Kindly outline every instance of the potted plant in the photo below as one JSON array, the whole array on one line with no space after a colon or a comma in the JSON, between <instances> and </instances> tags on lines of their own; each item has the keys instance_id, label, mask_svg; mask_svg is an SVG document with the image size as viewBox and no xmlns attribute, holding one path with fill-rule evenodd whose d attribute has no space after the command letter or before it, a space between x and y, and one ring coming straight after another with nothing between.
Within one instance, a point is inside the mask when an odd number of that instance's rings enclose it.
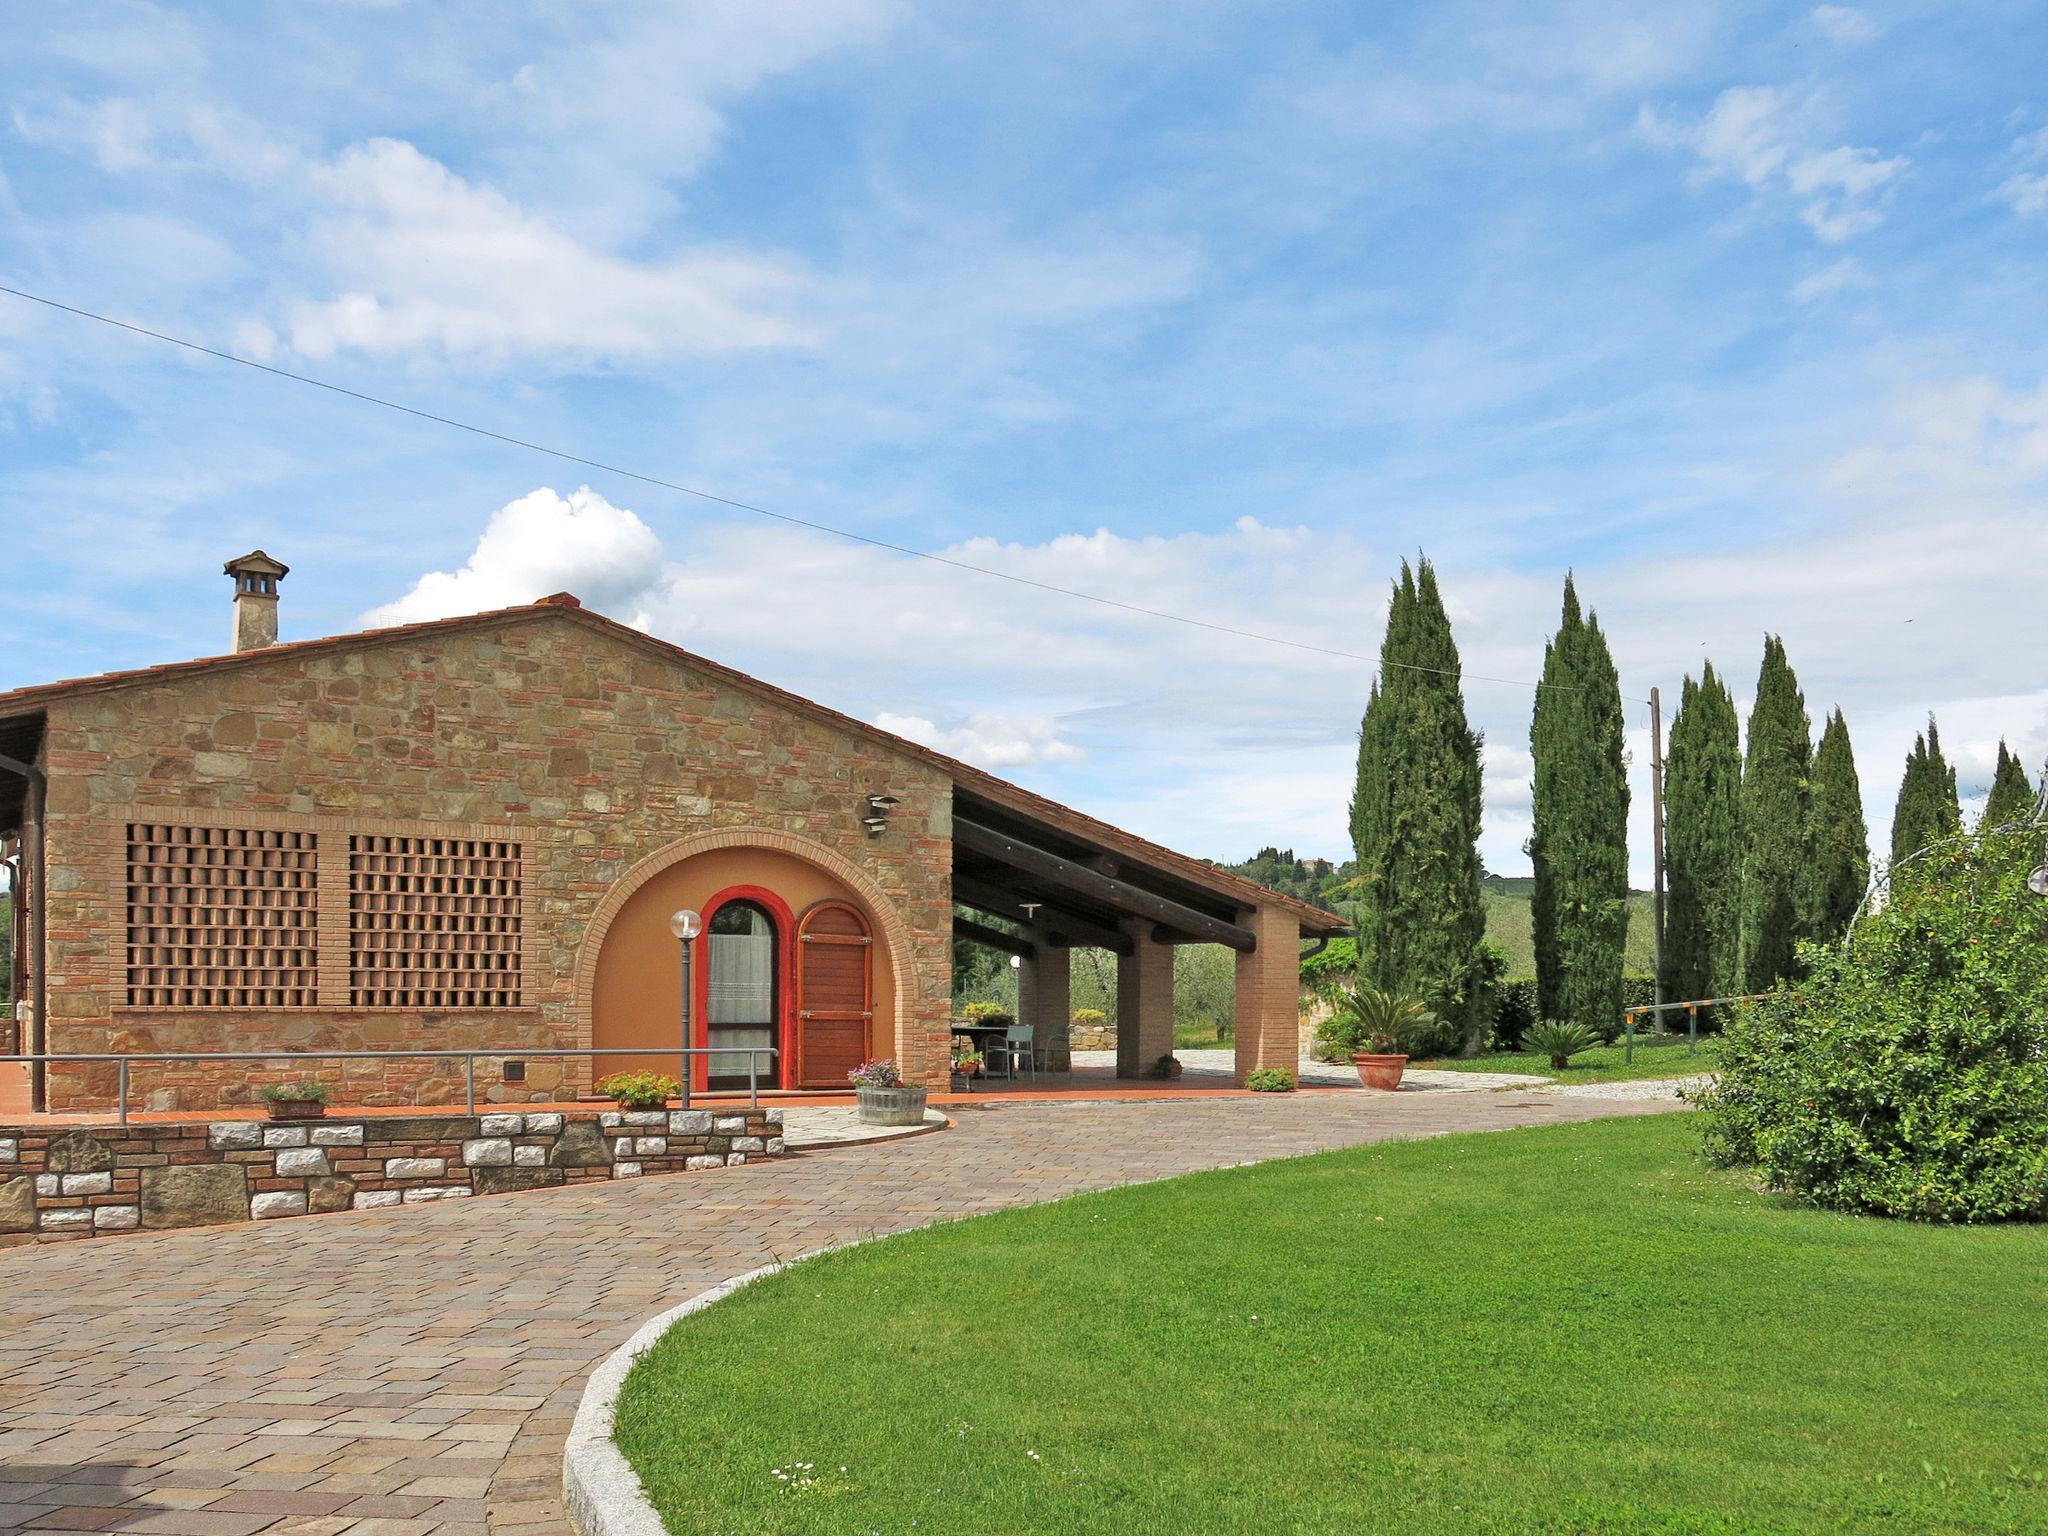
<instances>
[{"instance_id":1,"label":"potted plant","mask_svg":"<svg viewBox=\"0 0 2048 1536\"><path fill-rule=\"evenodd\" d=\"M1419 1031L1434 1021L1426 1004L1418 997L1354 983L1340 989L1336 1012L1318 1030L1318 1055L1348 1053L1364 1087L1388 1091L1397 1090L1405 1072L1408 1044Z\"/></svg>"},{"instance_id":2,"label":"potted plant","mask_svg":"<svg viewBox=\"0 0 2048 1536\"><path fill-rule=\"evenodd\" d=\"M664 1108L669 1100L681 1094L681 1085L675 1078L646 1071L616 1073L597 1084L600 1093L613 1099L622 1110L652 1110Z\"/></svg>"},{"instance_id":3,"label":"potted plant","mask_svg":"<svg viewBox=\"0 0 2048 1536\"><path fill-rule=\"evenodd\" d=\"M981 1052L969 1049L957 1052L953 1057L952 1068L954 1074L966 1079L973 1079L983 1068L983 1057Z\"/></svg>"},{"instance_id":4,"label":"potted plant","mask_svg":"<svg viewBox=\"0 0 2048 1536\"><path fill-rule=\"evenodd\" d=\"M289 1083L266 1085L258 1090L258 1095L267 1105L270 1118L276 1120L297 1120L323 1117L332 1091L325 1083L308 1078Z\"/></svg>"},{"instance_id":5,"label":"potted plant","mask_svg":"<svg viewBox=\"0 0 2048 1536\"><path fill-rule=\"evenodd\" d=\"M899 1067L892 1058L862 1063L848 1075L856 1090L858 1120L864 1124L886 1126L918 1125L923 1122L926 1110L926 1088L903 1083Z\"/></svg>"}]
</instances>

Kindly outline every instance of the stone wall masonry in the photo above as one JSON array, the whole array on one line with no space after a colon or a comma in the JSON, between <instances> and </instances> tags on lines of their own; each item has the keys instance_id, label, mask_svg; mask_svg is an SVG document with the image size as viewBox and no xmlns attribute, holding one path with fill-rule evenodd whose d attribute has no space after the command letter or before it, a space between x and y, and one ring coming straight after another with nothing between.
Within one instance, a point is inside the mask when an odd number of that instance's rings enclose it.
<instances>
[{"instance_id":1,"label":"stone wall masonry","mask_svg":"<svg viewBox=\"0 0 2048 1536\"><path fill-rule=\"evenodd\" d=\"M1069 1037L1071 1051L1114 1051L1117 1046L1117 1029L1114 1021L1105 1020L1085 1022L1076 1021L1069 1025Z\"/></svg>"},{"instance_id":2,"label":"stone wall masonry","mask_svg":"<svg viewBox=\"0 0 2048 1536\"><path fill-rule=\"evenodd\" d=\"M51 703L42 759L49 776L48 1049L58 1052L294 1051L589 1047L593 1024L576 982L581 948L608 890L645 860L686 837L712 831L764 831L801 839L847 860L891 902L910 936L897 991L901 1030L877 1020L877 1053L896 1055L919 1080L944 1083L949 1047L951 919L951 780L931 764L580 622L565 610L542 610L504 623L298 654ZM505 837L521 844L525 910L519 1007L396 1011L350 1005L346 895L320 887L317 1006L255 1010L128 1007L125 972L126 825L180 820L317 833L323 883L347 864L331 852L353 829ZM295 1074L290 1065L135 1065L131 1105L140 1111L206 1110L251 1104L255 1088ZM311 1064L345 1103L389 1106L462 1104L460 1064L396 1061ZM520 1085L479 1068L479 1095L495 1103L572 1097L586 1068L535 1058ZM113 1107L114 1067L52 1068L50 1108L95 1111ZM866 793L897 797L885 835L870 838L860 819Z\"/></svg>"},{"instance_id":3,"label":"stone wall masonry","mask_svg":"<svg viewBox=\"0 0 2048 1536\"><path fill-rule=\"evenodd\" d=\"M0 1247L128 1232L261 1220L521 1191L589 1181L704 1170L777 1158L785 1153L780 1109L711 1109L637 1111L582 1109L552 1112L355 1117L285 1122L230 1121L64 1127L0 1126Z\"/></svg>"}]
</instances>

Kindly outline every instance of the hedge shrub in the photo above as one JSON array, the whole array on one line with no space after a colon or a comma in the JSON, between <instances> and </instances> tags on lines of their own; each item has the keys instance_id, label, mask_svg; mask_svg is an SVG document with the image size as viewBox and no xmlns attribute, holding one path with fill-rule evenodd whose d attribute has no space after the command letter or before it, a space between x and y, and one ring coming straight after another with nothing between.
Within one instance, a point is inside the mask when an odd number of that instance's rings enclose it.
<instances>
[{"instance_id":1,"label":"hedge shrub","mask_svg":"<svg viewBox=\"0 0 2048 1536\"><path fill-rule=\"evenodd\" d=\"M1755 1167L1769 1186L1826 1206L1936 1222L2048 1217L2048 902L2027 890L2026 877L2042 852L2039 831L1967 838L1895 872L1887 906L1866 918L1841 946L1804 950L1808 976L1741 1010L1724 1033L1718 1086L1701 1094L1706 1151L1720 1165Z\"/></svg>"},{"instance_id":2,"label":"hedge shrub","mask_svg":"<svg viewBox=\"0 0 2048 1536\"><path fill-rule=\"evenodd\" d=\"M1498 984L1493 1026L1490 1041L1492 1049L1511 1052L1520 1049L1524 1037L1537 1021L1537 984L1533 977L1507 979Z\"/></svg>"}]
</instances>

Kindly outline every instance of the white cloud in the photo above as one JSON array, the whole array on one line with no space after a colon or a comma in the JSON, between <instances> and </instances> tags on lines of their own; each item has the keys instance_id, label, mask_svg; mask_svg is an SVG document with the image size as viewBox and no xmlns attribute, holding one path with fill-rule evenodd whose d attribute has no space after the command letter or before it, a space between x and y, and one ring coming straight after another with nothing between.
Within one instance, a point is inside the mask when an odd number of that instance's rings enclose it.
<instances>
[{"instance_id":1,"label":"white cloud","mask_svg":"<svg viewBox=\"0 0 2048 1536\"><path fill-rule=\"evenodd\" d=\"M1813 9L1812 18L1821 31L1837 44L1844 47L1857 47L1870 43L1882 34L1883 27L1865 11L1852 7L1835 4L1823 4Z\"/></svg>"},{"instance_id":2,"label":"white cloud","mask_svg":"<svg viewBox=\"0 0 2048 1536\"><path fill-rule=\"evenodd\" d=\"M2004 180L1996 189L1994 195L2007 203L2021 216L2029 217L2048 212L2048 170L2024 169L2048 161L2048 127L2022 136L2011 145L2011 155L2022 167Z\"/></svg>"},{"instance_id":3,"label":"white cloud","mask_svg":"<svg viewBox=\"0 0 2048 1536\"><path fill-rule=\"evenodd\" d=\"M1202 856L1241 857L1267 841L1342 858L1357 726L1371 667L1185 628L780 526L632 513L587 490L565 499L542 489L498 512L463 570L426 576L379 621L527 601L556 588L699 652L1021 781L1141 833ZM1911 734L1935 711L1968 781L1986 774L1999 735L2033 762L2048 752L2048 691L2035 691L2029 659L2038 649L2038 573L2048 562L2048 394L1965 378L1905 393L1859 446L1814 471L1827 516L1738 548L1670 549L1579 568L1579 589L1614 644L1630 729L1634 877L1648 883L1647 690L1660 684L1669 718L1683 677L1709 656L1746 696L1764 631L1784 634L1816 725L1836 703L1847 710L1879 847ZM1138 538L1103 529L1025 544L981 538L938 551L954 559L1224 624L1374 653L1395 553L1346 536L1244 520L1229 528ZM1536 677L1563 572L1520 571L1472 556L1439 562L1467 673L1467 706L1486 737L1484 858L1491 869L1518 872L1529 825L1528 689L1479 681Z\"/></svg>"},{"instance_id":4,"label":"white cloud","mask_svg":"<svg viewBox=\"0 0 2048 1536\"><path fill-rule=\"evenodd\" d=\"M991 770L1041 763L1078 763L1087 760L1085 750L1060 738L1057 722L1050 718L1006 718L984 713L971 714L960 726L943 727L926 718L882 712L872 722L882 729L946 754Z\"/></svg>"},{"instance_id":5,"label":"white cloud","mask_svg":"<svg viewBox=\"0 0 2048 1536\"><path fill-rule=\"evenodd\" d=\"M2012 206L2015 212L2029 217L2048 212L2048 173L2023 173L2008 177L1997 189L1997 195Z\"/></svg>"},{"instance_id":6,"label":"white cloud","mask_svg":"<svg viewBox=\"0 0 2048 1536\"><path fill-rule=\"evenodd\" d=\"M425 572L403 597L364 613L363 623L372 626L406 623L530 603L557 590L569 590L598 610L629 623L641 622L643 605L656 594L664 578L661 541L641 519L583 486L566 498L543 486L494 512L466 563L459 570Z\"/></svg>"},{"instance_id":7,"label":"white cloud","mask_svg":"<svg viewBox=\"0 0 2048 1536\"><path fill-rule=\"evenodd\" d=\"M308 245L344 290L333 298L291 303L286 323L295 350L316 358L349 348L377 353L422 349L493 358L538 351L564 360L633 359L799 343L807 338L803 327L770 312L797 284L793 269L754 256L701 252L643 263L595 250L491 188L466 181L407 143L375 139L346 151L312 178L327 204L306 230Z\"/></svg>"},{"instance_id":8,"label":"white cloud","mask_svg":"<svg viewBox=\"0 0 2048 1536\"><path fill-rule=\"evenodd\" d=\"M576 227L524 205L490 182L463 177L406 141L377 137L325 159L295 151L231 108L117 97L89 104L67 100L14 114L18 131L40 143L78 145L110 173L211 176L247 191L249 212L266 217L293 252L275 284L281 296L231 326L236 349L261 360L282 339L300 355L320 359L351 350L381 356L427 353L480 363L537 358L572 367L811 344L815 328L795 311L815 301L812 280L792 261L758 251L685 245L663 254L625 255Z\"/></svg>"},{"instance_id":9,"label":"white cloud","mask_svg":"<svg viewBox=\"0 0 2048 1536\"><path fill-rule=\"evenodd\" d=\"M1819 147L1815 107L1776 87L1747 86L1724 89L1704 116L1691 123L1676 121L1646 105L1638 113L1638 129L1652 144L1689 150L1698 158L1698 180L1735 179L1764 194L1789 194L1798 204L1800 217L1822 242L1837 245L1875 228L1883 219L1882 205L1893 181L1910 162L1903 156L1883 158L1873 149L1844 145Z\"/></svg>"},{"instance_id":10,"label":"white cloud","mask_svg":"<svg viewBox=\"0 0 2048 1536\"><path fill-rule=\"evenodd\" d=\"M1870 281L1869 274L1854 257L1844 257L1808 275L1793 287L1792 296L1797 302L1808 303L1855 287L1866 286Z\"/></svg>"},{"instance_id":11,"label":"white cloud","mask_svg":"<svg viewBox=\"0 0 2048 1536\"><path fill-rule=\"evenodd\" d=\"M629 238L674 206L674 187L707 164L727 136L730 105L771 80L884 37L908 12L900 0L698 0L681 7L658 0L632 0L613 6L582 8L575 21L529 52L508 78L475 78L474 99L489 120L505 179L523 199L581 227L601 228L607 238Z\"/></svg>"}]
</instances>

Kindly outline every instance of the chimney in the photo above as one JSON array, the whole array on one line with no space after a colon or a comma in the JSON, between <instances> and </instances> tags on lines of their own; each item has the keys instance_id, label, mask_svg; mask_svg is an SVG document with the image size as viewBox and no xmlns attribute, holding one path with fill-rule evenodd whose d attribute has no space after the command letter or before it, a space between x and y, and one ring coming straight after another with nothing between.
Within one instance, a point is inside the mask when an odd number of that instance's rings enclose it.
<instances>
[{"instance_id":1,"label":"chimney","mask_svg":"<svg viewBox=\"0 0 2048 1536\"><path fill-rule=\"evenodd\" d=\"M235 580L232 650L239 652L267 647L277 643L278 627L277 617L278 585L289 569L259 550L225 563L224 572Z\"/></svg>"}]
</instances>

